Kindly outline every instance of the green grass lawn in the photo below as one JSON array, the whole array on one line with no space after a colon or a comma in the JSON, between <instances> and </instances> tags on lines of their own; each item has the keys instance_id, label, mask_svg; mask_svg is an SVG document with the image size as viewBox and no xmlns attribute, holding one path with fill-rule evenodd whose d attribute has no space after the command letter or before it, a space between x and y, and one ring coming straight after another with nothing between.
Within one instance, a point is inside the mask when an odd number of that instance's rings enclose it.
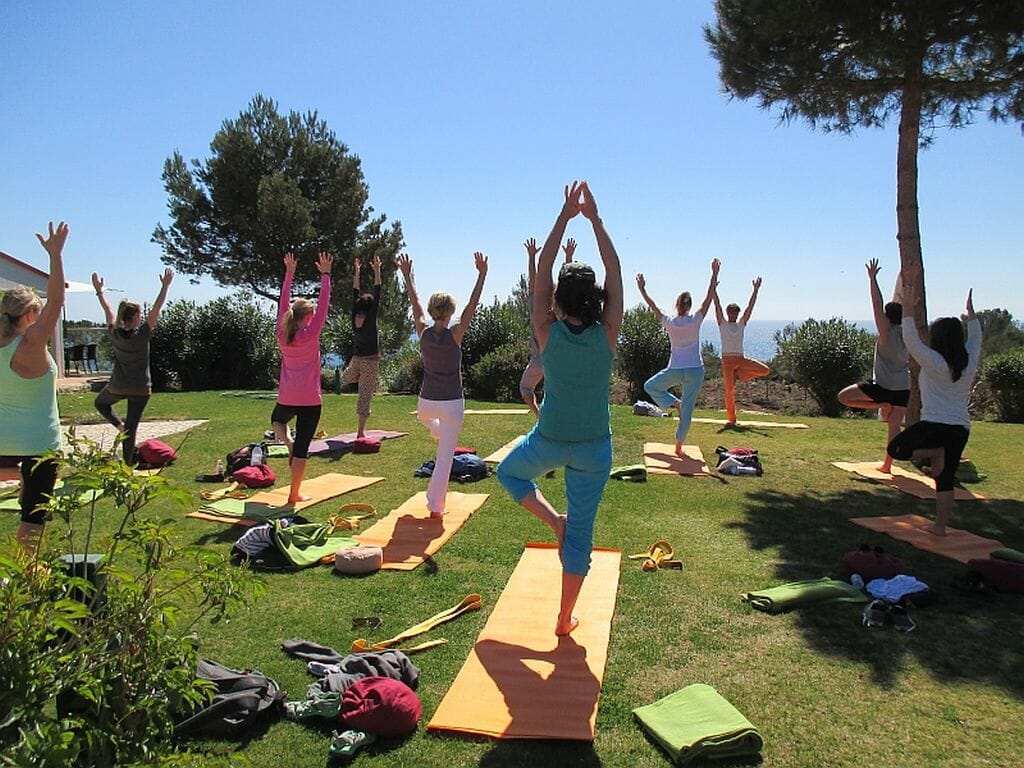
<instances>
[{"instance_id":1,"label":"green grass lawn","mask_svg":"<svg viewBox=\"0 0 1024 768\"><path fill-rule=\"evenodd\" d=\"M448 638L448 645L416 655L424 714L419 732L404 741L381 742L361 752L358 763L385 766L666 766L668 760L637 726L630 711L691 683L709 683L746 715L764 736L766 766L1014 766L1024 762L1024 602L1020 596L962 594L951 585L964 566L851 525L848 517L932 512L931 504L836 470L829 461L880 459L885 437L884 425L872 419L800 418L812 429L721 432L716 425L694 424L689 440L713 460L716 445L758 448L766 469L763 478L685 478L654 476L645 485L610 481L597 518L595 544L637 554L662 537L673 544L686 570L645 573L635 561L623 561L594 743L502 742L427 735L423 729L463 663L528 540L551 540L548 530L511 501L494 478L455 490L491 493L490 499L431 561L412 572L382 572L366 578L338 578L326 567L266 576L267 594L231 622L202 628L202 653L230 666L259 668L300 699L311 681L302 662L282 654L279 641L298 636L344 651L357 636L381 640L479 591L485 607L429 634ZM863 541L903 556L940 597L935 605L914 612L917 630L908 634L861 627L859 606L838 603L769 617L739 601L740 593L792 580L835 574L840 556ZM379 454L310 459L309 477L332 471L385 476L387 481L308 510L306 516L320 521L346 501L370 502L383 514L427 486L411 472L432 455L434 443L412 415L414 396L379 396L369 426L410 432L408 437L386 442ZM196 496L203 487L192 479L237 446L258 439L268 424L272 401L189 393L153 396L146 418L209 418L186 439L180 460L164 474ZM958 503L952 524L1024 549L1024 488L1015 451L1024 443L1024 426L977 423L966 452L990 477L977 487L989 500ZM206 748L239 748L255 767L325 766L330 728L281 721L246 745L204 744ZM635 417L627 407L613 407L615 465L640 461L644 441L672 441L675 421ZM531 427L531 416L467 416L460 442L485 455ZM183 518L186 509L167 507L151 513L177 516L180 540L227 552L242 529ZM326 395L321 427L331 434L355 429L355 395ZM93 419L92 395L61 396L62 417ZM562 472L539 481L555 505L564 504ZM352 616L382 615L383 629L351 631ZM272 459L281 482L288 480L285 460ZM3 533L14 530L16 517L3 520Z\"/></svg>"}]
</instances>

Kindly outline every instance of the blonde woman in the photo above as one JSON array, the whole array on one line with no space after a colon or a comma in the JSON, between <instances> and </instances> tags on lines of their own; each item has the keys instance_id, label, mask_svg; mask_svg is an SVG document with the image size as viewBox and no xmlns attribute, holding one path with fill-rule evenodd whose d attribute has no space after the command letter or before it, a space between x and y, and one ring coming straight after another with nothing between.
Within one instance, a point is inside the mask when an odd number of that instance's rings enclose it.
<instances>
[{"instance_id":1,"label":"blonde woman","mask_svg":"<svg viewBox=\"0 0 1024 768\"><path fill-rule=\"evenodd\" d=\"M62 254L69 230L63 221L55 227L50 221L47 237L36 235L49 257L49 272L45 305L31 289L20 286L6 292L0 304L0 446L0 457L20 462L22 479L20 495L21 521L16 537L26 553L35 554L42 537L45 523L45 504L55 485L58 468L56 459L39 460L43 455L61 448L60 426L56 398L56 364L47 349L47 342L60 318L65 294L65 283Z\"/></svg>"},{"instance_id":2,"label":"blonde woman","mask_svg":"<svg viewBox=\"0 0 1024 768\"><path fill-rule=\"evenodd\" d=\"M448 327L457 307L451 293L435 292L428 301L427 312L433 323L427 323L413 282L412 261L407 254L400 254L395 263L403 275L412 310L415 329L420 341L424 373L417 409L418 418L439 443L427 492L427 506L432 518L445 515L446 494L454 453L464 417L464 402L461 373L461 343L476 311L487 272L487 258L477 251L474 255L477 278L469 300L457 323Z\"/></svg>"},{"instance_id":3,"label":"blonde woman","mask_svg":"<svg viewBox=\"0 0 1024 768\"><path fill-rule=\"evenodd\" d=\"M322 405L320 382L321 359L320 348L320 335L329 309L331 292L330 273L334 256L327 253L319 253L316 266L321 276L319 299L316 303L302 297L291 302L290 293L297 262L292 252L284 255L285 275L279 302L276 336L281 353L281 362L278 398L271 416L272 427L278 439L288 446L291 478L289 495L287 503L292 505L310 498L299 493L306 469L309 445L319 423ZM290 437L287 424L293 418L297 419L294 440Z\"/></svg>"},{"instance_id":4,"label":"blonde woman","mask_svg":"<svg viewBox=\"0 0 1024 768\"><path fill-rule=\"evenodd\" d=\"M125 463L135 464L135 449L138 426L151 394L151 381L149 361L150 338L166 299L169 286L173 278L173 271L167 268L160 277L161 289L143 323L140 304L125 300L119 303L116 319L104 295L104 280L96 273L92 273L92 281L97 297L106 317L107 331L112 350L113 368L109 383L99 393L94 403L96 410L124 434L122 450ZM127 419L121 420L113 410L113 405L127 398Z\"/></svg>"}]
</instances>

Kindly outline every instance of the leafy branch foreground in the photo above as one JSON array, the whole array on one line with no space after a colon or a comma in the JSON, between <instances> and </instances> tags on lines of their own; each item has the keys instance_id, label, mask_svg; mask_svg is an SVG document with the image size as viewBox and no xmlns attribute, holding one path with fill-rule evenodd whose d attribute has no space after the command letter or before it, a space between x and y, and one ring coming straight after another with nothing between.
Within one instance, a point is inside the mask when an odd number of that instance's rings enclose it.
<instances>
[{"instance_id":1,"label":"leafy branch foreground","mask_svg":"<svg viewBox=\"0 0 1024 768\"><path fill-rule=\"evenodd\" d=\"M193 546L179 547L173 542L171 521L142 518L141 511L157 500L185 503L189 493L173 488L163 477L139 475L90 440L69 435L70 453L63 461L64 489L49 502L49 512L65 526L52 525L47 545L36 557L26 557L10 537L0 547L0 677L6 684L0 686L0 766L98 766L139 763L186 764L193 756L174 754L172 713L192 710L212 698L212 685L195 680L197 653L194 629L199 622L218 622L262 592L264 584L250 572L229 565L224 554ZM97 501L99 497L111 498L121 518L99 558L86 559L81 554L61 559L57 553L94 553Z\"/></svg>"}]
</instances>

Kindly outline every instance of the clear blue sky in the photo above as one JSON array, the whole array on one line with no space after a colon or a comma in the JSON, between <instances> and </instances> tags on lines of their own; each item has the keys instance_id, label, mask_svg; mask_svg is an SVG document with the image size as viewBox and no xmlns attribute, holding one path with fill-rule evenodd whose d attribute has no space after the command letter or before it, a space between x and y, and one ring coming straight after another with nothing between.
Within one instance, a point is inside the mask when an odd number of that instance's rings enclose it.
<instances>
[{"instance_id":1,"label":"clear blue sky","mask_svg":"<svg viewBox=\"0 0 1024 768\"><path fill-rule=\"evenodd\" d=\"M46 2L6 0L0 29L0 99L6 116L0 135L0 250L45 269L45 255L33 236L52 218L70 222L66 267L69 278L86 282L94 269L133 299L150 301L159 288L160 249L149 241L154 225L168 220L161 164L176 148L187 158L204 158L223 119L237 117L257 91L276 100L282 112L315 110L362 161L373 208L401 221L421 292L445 289L464 300L473 282L472 252L479 249L491 257L485 297L506 296L525 267L524 238L544 239L560 204L562 185L573 178L588 178L623 263L628 307L640 301L632 276L644 270L652 295L667 308L684 288L702 296L712 256L722 259L722 300L745 303L753 276L765 278L755 319L869 318L865 262L878 256L886 291L898 270L895 213L895 126L848 136L813 132L803 124L779 125L774 115L723 97L700 27L712 17L712 1L548 3L296 2ZM921 220L930 315L960 313L967 287L973 285L978 309L999 306L1024 320L1023 138L1019 127L981 120L963 131L938 131L935 146L919 155ZM222 291L207 280L192 286L183 274L173 284L170 297L208 300ZM94 297L89 293L69 296L68 318L101 319ZM596 261L594 242L582 218L568 232L580 241L579 258Z\"/></svg>"}]
</instances>

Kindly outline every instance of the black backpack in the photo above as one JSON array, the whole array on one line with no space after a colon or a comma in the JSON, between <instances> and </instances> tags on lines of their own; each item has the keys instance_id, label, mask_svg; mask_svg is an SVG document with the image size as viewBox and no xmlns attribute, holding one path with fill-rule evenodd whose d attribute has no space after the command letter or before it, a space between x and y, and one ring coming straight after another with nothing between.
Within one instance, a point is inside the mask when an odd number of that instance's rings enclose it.
<instances>
[{"instance_id":1,"label":"black backpack","mask_svg":"<svg viewBox=\"0 0 1024 768\"><path fill-rule=\"evenodd\" d=\"M234 670L207 659L200 659L197 669L197 678L213 682L217 692L211 701L195 711L175 715L175 735L180 737L197 735L228 736L251 735L256 728L282 715L286 693L281 690L275 681L255 670Z\"/></svg>"},{"instance_id":2,"label":"black backpack","mask_svg":"<svg viewBox=\"0 0 1024 768\"><path fill-rule=\"evenodd\" d=\"M226 456L225 465L225 475L229 476L241 468L251 464L253 449L259 446L262 453L260 464L267 464L268 454L268 447L266 442L255 444L250 444L239 448L233 451Z\"/></svg>"}]
</instances>

